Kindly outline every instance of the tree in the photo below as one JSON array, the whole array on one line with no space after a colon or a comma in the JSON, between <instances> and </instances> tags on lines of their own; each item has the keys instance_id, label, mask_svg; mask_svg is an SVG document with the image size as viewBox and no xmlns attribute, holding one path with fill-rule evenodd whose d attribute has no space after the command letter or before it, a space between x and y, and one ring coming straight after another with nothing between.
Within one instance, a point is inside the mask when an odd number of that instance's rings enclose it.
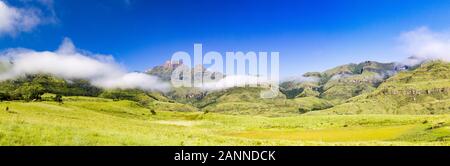
<instances>
[{"instance_id":1,"label":"tree","mask_svg":"<svg viewBox=\"0 0 450 166\"><path fill-rule=\"evenodd\" d=\"M40 100L42 95L45 93L45 88L41 85L40 84L24 83L23 85L16 90L16 93L20 94L20 95L22 99L27 101L36 100Z\"/></svg>"},{"instance_id":2,"label":"tree","mask_svg":"<svg viewBox=\"0 0 450 166\"><path fill-rule=\"evenodd\" d=\"M0 92L0 103L2 101L9 100L9 94L5 92Z\"/></svg>"},{"instance_id":3,"label":"tree","mask_svg":"<svg viewBox=\"0 0 450 166\"><path fill-rule=\"evenodd\" d=\"M154 109L150 109L150 112L152 115L156 115L156 113Z\"/></svg>"},{"instance_id":4,"label":"tree","mask_svg":"<svg viewBox=\"0 0 450 166\"><path fill-rule=\"evenodd\" d=\"M62 104L63 102L62 95L58 94L56 95L54 100L59 103Z\"/></svg>"}]
</instances>

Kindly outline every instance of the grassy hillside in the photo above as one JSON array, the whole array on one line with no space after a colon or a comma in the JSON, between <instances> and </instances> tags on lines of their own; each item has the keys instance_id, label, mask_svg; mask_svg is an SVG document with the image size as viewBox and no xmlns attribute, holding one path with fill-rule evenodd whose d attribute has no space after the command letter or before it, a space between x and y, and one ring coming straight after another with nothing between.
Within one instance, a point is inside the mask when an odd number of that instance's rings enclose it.
<instances>
[{"instance_id":1,"label":"grassy hillside","mask_svg":"<svg viewBox=\"0 0 450 166\"><path fill-rule=\"evenodd\" d=\"M450 145L450 127L448 123L450 119L449 115L419 116L401 115L341 116L298 116L273 118L258 116L249 116L243 115L237 116L211 113L170 111L160 110L153 114L146 108L133 101L115 101L108 99L85 97L65 97L63 104L55 102L0 102L0 145Z\"/></svg>"},{"instance_id":2,"label":"grassy hillside","mask_svg":"<svg viewBox=\"0 0 450 166\"><path fill-rule=\"evenodd\" d=\"M270 115L289 114L293 114L297 113L297 108L292 105L287 101L285 96L281 92L277 97L270 99L264 99L260 97L260 93L265 89L261 88L241 87L243 88L233 88L225 90L210 93L197 103L196 104L205 112L218 112L230 114L241 115L256 114L263 115L261 114Z\"/></svg>"},{"instance_id":3,"label":"grassy hillside","mask_svg":"<svg viewBox=\"0 0 450 166\"><path fill-rule=\"evenodd\" d=\"M359 95L371 92L383 81L400 70L398 68L394 63L382 63L371 61L367 61L362 63L342 65L322 72L309 72L304 74L305 80L297 81L287 81L280 84L283 93L289 98L304 97L313 96L325 99L337 104L345 102L346 100Z\"/></svg>"},{"instance_id":4,"label":"grassy hillside","mask_svg":"<svg viewBox=\"0 0 450 166\"><path fill-rule=\"evenodd\" d=\"M239 88L234 88L218 91L210 92L200 99L193 102L192 104L198 108L203 112L207 113L211 112L238 115L253 115L276 116L281 116L298 115L309 111L325 109L332 107L332 104L322 99L315 97L307 97L292 99L288 99L281 91L277 97L269 99L260 98L260 93L265 90L264 88L248 87L241 87Z\"/></svg>"},{"instance_id":5,"label":"grassy hillside","mask_svg":"<svg viewBox=\"0 0 450 166\"><path fill-rule=\"evenodd\" d=\"M292 80L290 81L286 81L281 83L280 86L280 90L284 95L285 93L286 97L290 99L300 97L316 96L316 97L320 95L320 87L319 82L311 81L300 81Z\"/></svg>"},{"instance_id":6,"label":"grassy hillside","mask_svg":"<svg viewBox=\"0 0 450 166\"><path fill-rule=\"evenodd\" d=\"M345 101L345 100L361 94L372 92L375 88L383 79L378 77L380 77L378 73L368 71L364 71L363 73L355 75L346 75L338 77L333 77L329 80L323 86L323 92L320 96L325 99L330 100L336 101L338 103Z\"/></svg>"},{"instance_id":7,"label":"grassy hillside","mask_svg":"<svg viewBox=\"0 0 450 166\"><path fill-rule=\"evenodd\" d=\"M388 79L372 92L367 94L355 97L348 102L330 109L315 113L336 114L445 114L450 113L450 63L437 61L424 64L412 71L402 72Z\"/></svg>"}]
</instances>

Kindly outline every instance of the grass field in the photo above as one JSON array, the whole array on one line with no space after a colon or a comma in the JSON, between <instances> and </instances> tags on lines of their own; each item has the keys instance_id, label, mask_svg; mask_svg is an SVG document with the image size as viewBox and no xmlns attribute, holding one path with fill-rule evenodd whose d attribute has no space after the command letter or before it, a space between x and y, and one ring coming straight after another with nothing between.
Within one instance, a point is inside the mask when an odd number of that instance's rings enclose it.
<instances>
[{"instance_id":1,"label":"grass field","mask_svg":"<svg viewBox=\"0 0 450 166\"><path fill-rule=\"evenodd\" d=\"M446 145L450 145L450 115L302 115L283 117L272 117L241 115L229 115L214 113L204 114L200 112L156 111L156 115L152 115L149 109L141 107L135 102L127 101L114 101L106 99L83 97L66 98L64 104L53 102L0 102L0 145Z\"/></svg>"}]
</instances>

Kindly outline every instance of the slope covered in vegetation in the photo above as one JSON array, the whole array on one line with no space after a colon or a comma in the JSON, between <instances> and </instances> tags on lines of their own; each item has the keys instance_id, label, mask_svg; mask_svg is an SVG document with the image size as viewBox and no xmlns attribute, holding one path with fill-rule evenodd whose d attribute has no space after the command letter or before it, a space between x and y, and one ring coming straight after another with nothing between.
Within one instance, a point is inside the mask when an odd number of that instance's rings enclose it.
<instances>
[{"instance_id":1,"label":"slope covered in vegetation","mask_svg":"<svg viewBox=\"0 0 450 166\"><path fill-rule=\"evenodd\" d=\"M93 97L65 97L65 101L61 103L51 101L33 102L26 102L14 101L0 102L0 145L141 145L272 145L450 145L450 129L448 125L449 117L445 115L424 116L398 115L346 116L339 115L313 116L270 117L241 115L227 115L214 113L186 112L159 110L154 114L149 109L136 102L124 100L120 101Z\"/></svg>"},{"instance_id":2,"label":"slope covered in vegetation","mask_svg":"<svg viewBox=\"0 0 450 166\"><path fill-rule=\"evenodd\" d=\"M348 101L348 102L325 111L321 111L321 113L340 114L425 114L443 114L450 113L450 63L439 61L436 61L423 64L413 71L401 72L383 82L377 89L370 93L355 97Z\"/></svg>"},{"instance_id":3,"label":"slope covered in vegetation","mask_svg":"<svg viewBox=\"0 0 450 166\"><path fill-rule=\"evenodd\" d=\"M373 91L381 82L393 75L397 72L402 70L406 67L392 63L381 63L373 61L367 61L362 63L342 65L322 72L311 72L303 74L305 80L295 81L296 80L283 82L280 86L282 88L282 92L286 94L288 98L315 96L331 101L336 104L340 104L350 98Z\"/></svg>"}]
</instances>

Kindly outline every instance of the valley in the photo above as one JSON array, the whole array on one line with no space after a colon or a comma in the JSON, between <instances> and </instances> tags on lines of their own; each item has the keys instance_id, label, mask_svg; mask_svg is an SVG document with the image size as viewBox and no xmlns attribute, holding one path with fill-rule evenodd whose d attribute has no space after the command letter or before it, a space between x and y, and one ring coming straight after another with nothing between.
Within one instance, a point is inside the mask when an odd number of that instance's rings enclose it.
<instances>
[{"instance_id":1,"label":"valley","mask_svg":"<svg viewBox=\"0 0 450 166\"><path fill-rule=\"evenodd\" d=\"M29 75L17 79L0 82L0 145L170 145L180 146L195 145L387 145L450 145L450 64L442 61L434 61L400 70L393 64L383 64L369 61L358 64L343 65L323 72L312 72L304 74L302 79L282 82L279 96L269 99L260 98L261 87L239 87L213 91L208 91L192 88L175 88L168 92L146 91L135 89L103 89L92 85L86 80L66 80L47 74ZM162 77L171 71L163 66L155 68L152 73L163 71Z\"/></svg>"}]
</instances>

